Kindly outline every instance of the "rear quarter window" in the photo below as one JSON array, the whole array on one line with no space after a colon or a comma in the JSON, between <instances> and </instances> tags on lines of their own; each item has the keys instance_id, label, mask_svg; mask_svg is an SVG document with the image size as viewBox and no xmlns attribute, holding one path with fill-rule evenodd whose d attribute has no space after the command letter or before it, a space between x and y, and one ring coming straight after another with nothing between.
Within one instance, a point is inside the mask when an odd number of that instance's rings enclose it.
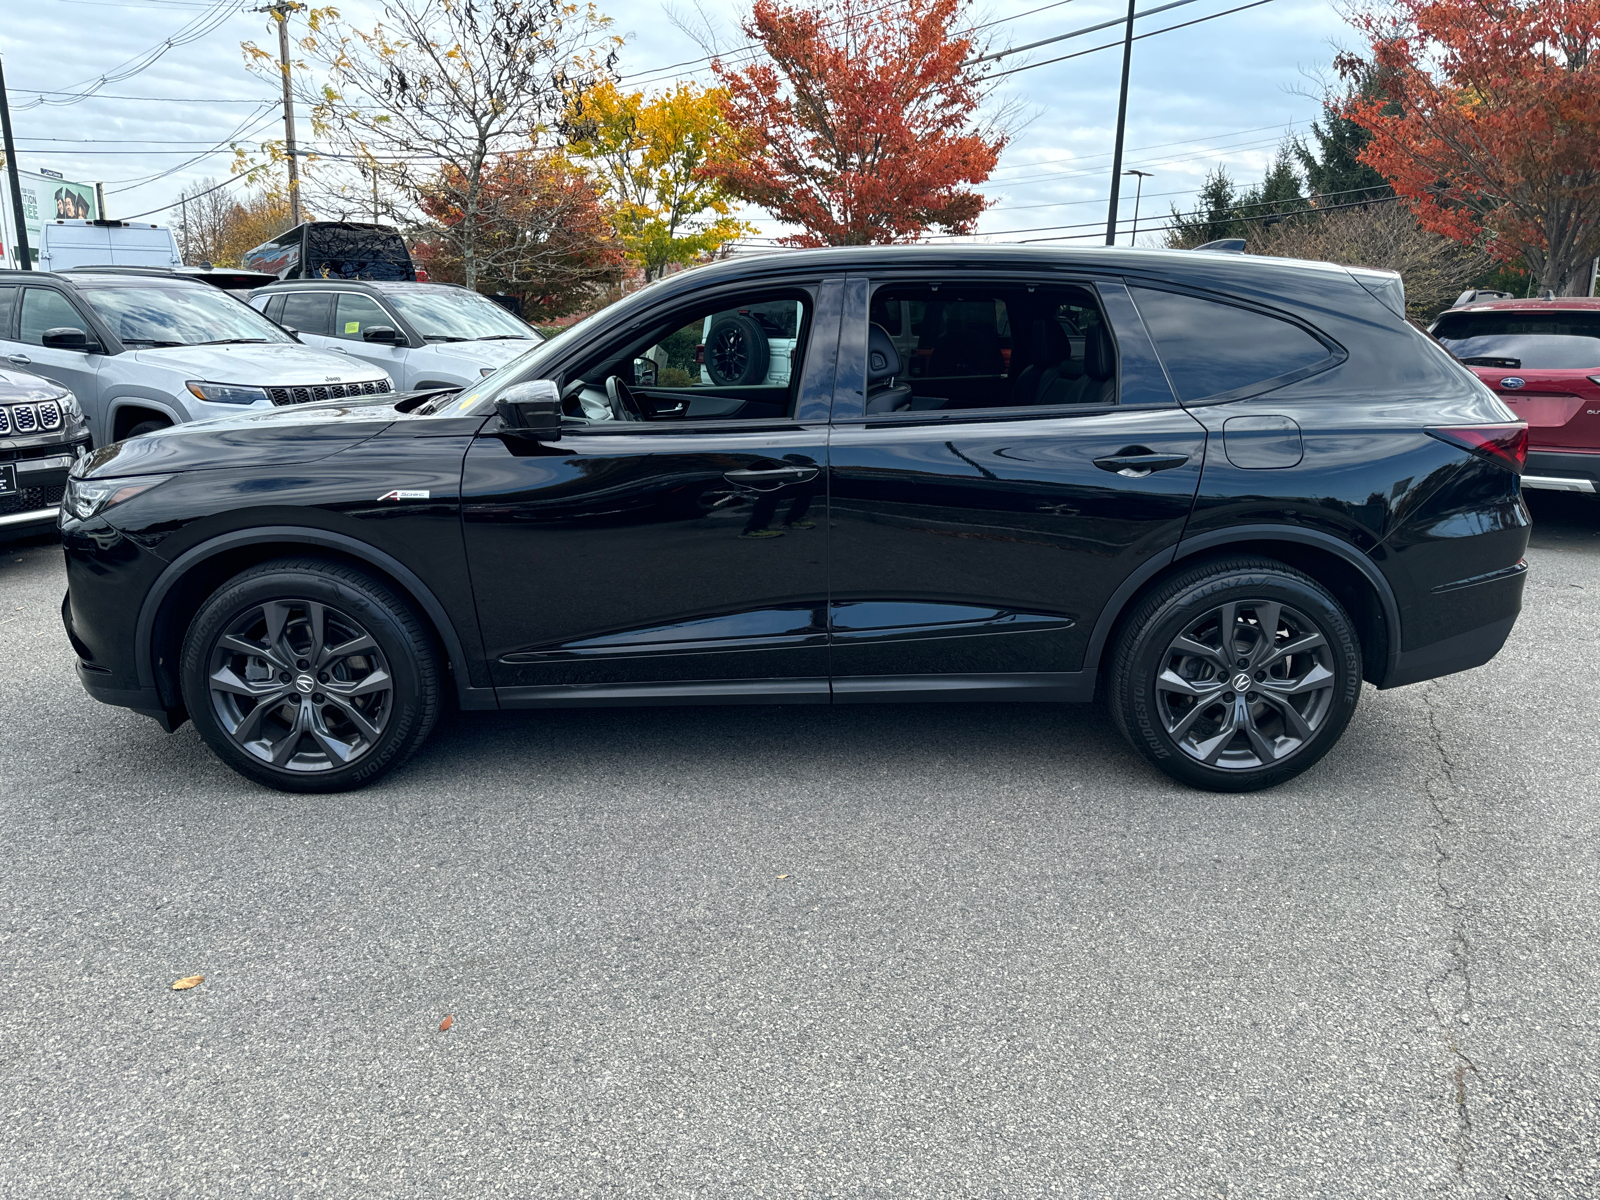
<instances>
[{"instance_id":1,"label":"rear quarter window","mask_svg":"<svg viewBox=\"0 0 1600 1200\"><path fill-rule=\"evenodd\" d=\"M1230 394L1263 391L1301 377L1335 361L1334 352L1320 340L1293 323L1254 310L1189 295L1152 288L1129 287L1180 401L1191 402Z\"/></svg>"}]
</instances>

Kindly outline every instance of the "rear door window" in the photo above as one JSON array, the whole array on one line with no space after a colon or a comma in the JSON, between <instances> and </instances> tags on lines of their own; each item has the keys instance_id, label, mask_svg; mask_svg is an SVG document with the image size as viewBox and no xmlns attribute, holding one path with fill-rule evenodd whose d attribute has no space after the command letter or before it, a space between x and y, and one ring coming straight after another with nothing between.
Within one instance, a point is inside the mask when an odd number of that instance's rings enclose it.
<instances>
[{"instance_id":1,"label":"rear door window","mask_svg":"<svg viewBox=\"0 0 1600 1200\"><path fill-rule=\"evenodd\" d=\"M994 284L885 284L874 291L869 308L868 373L865 413L870 416L901 412L1100 406L1118 403L1117 346L1096 298L1087 288L998 283Z\"/></svg>"},{"instance_id":2,"label":"rear door window","mask_svg":"<svg viewBox=\"0 0 1600 1200\"><path fill-rule=\"evenodd\" d=\"M16 286L0 286L0 338L8 339L12 337L12 321L16 297L19 290Z\"/></svg>"},{"instance_id":3,"label":"rear door window","mask_svg":"<svg viewBox=\"0 0 1600 1200\"><path fill-rule=\"evenodd\" d=\"M285 296L282 317L278 318L284 326L307 334L327 336L331 331L330 315L332 296L327 293L292 293Z\"/></svg>"},{"instance_id":4,"label":"rear door window","mask_svg":"<svg viewBox=\"0 0 1600 1200\"><path fill-rule=\"evenodd\" d=\"M1255 393L1285 384L1339 360L1331 348L1297 324L1251 309L1176 292L1134 286L1129 288L1179 398L1185 402Z\"/></svg>"}]
</instances>

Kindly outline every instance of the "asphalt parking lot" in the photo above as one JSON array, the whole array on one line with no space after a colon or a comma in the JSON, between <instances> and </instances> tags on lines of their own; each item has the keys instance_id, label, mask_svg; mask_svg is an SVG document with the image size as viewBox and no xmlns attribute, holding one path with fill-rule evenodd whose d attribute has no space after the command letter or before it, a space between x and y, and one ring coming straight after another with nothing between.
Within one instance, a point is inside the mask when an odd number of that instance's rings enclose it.
<instances>
[{"instance_id":1,"label":"asphalt parking lot","mask_svg":"<svg viewBox=\"0 0 1600 1200\"><path fill-rule=\"evenodd\" d=\"M0 559L0 906L0 1195L37 1197L188 1196L1589 1197L1600 1188L1600 503L1540 494L1524 614L1507 649L1486 669L1388 693L1369 690L1342 745L1304 777L1269 793L1232 798L1182 790L1142 764L1095 709L1039 706L590 710L458 718L406 770L352 796L294 798L247 785L212 757L189 726L174 734L85 697L59 624L60 550L44 540L14 545Z\"/></svg>"}]
</instances>

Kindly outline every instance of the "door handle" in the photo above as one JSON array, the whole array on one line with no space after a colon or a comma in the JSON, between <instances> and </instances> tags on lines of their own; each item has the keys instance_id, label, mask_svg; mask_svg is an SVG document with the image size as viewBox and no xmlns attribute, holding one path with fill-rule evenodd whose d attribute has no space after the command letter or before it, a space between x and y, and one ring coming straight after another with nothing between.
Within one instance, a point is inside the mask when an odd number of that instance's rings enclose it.
<instances>
[{"instance_id":1,"label":"door handle","mask_svg":"<svg viewBox=\"0 0 1600 1200\"><path fill-rule=\"evenodd\" d=\"M805 482L815 478L819 471L818 467L787 466L767 469L736 469L725 472L723 478L730 483L752 487L758 490L772 490L779 487Z\"/></svg>"},{"instance_id":2,"label":"door handle","mask_svg":"<svg viewBox=\"0 0 1600 1200\"><path fill-rule=\"evenodd\" d=\"M1141 446L1127 447L1114 455L1095 459L1093 464L1101 469L1132 479L1145 478L1154 472L1182 466L1189 461L1189 456L1184 454L1157 454Z\"/></svg>"},{"instance_id":3,"label":"door handle","mask_svg":"<svg viewBox=\"0 0 1600 1200\"><path fill-rule=\"evenodd\" d=\"M13 354L8 357L8 361L12 364L18 366L25 366L30 365L32 360L27 356L23 354Z\"/></svg>"}]
</instances>

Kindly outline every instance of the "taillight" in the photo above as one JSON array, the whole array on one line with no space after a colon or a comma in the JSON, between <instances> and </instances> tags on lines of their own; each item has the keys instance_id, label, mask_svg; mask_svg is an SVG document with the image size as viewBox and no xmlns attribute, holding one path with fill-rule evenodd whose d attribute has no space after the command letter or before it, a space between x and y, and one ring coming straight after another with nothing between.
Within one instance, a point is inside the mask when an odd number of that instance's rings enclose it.
<instances>
[{"instance_id":1,"label":"taillight","mask_svg":"<svg viewBox=\"0 0 1600 1200\"><path fill-rule=\"evenodd\" d=\"M1523 470L1528 450L1528 428L1525 423L1427 428L1426 433L1441 440L1492 460L1520 474Z\"/></svg>"}]
</instances>

